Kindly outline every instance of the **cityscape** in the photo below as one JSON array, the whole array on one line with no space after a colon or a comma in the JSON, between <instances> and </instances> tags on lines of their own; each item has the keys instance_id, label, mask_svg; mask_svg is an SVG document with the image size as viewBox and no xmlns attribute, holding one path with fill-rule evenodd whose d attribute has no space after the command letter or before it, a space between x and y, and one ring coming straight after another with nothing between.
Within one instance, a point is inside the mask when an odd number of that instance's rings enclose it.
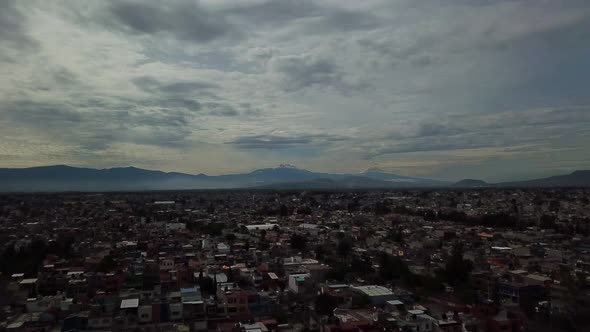
<instances>
[{"instance_id":1,"label":"cityscape","mask_svg":"<svg viewBox=\"0 0 590 332\"><path fill-rule=\"evenodd\" d=\"M7 331L425 331L551 331L583 329L588 326L590 293L590 260L589 191L583 188L507 189L464 189L344 191L232 190L213 191L7 194L0 196L1 289L1 328Z\"/></svg>"},{"instance_id":2,"label":"cityscape","mask_svg":"<svg viewBox=\"0 0 590 332\"><path fill-rule=\"evenodd\" d=\"M0 0L0 332L590 332L590 0Z\"/></svg>"}]
</instances>

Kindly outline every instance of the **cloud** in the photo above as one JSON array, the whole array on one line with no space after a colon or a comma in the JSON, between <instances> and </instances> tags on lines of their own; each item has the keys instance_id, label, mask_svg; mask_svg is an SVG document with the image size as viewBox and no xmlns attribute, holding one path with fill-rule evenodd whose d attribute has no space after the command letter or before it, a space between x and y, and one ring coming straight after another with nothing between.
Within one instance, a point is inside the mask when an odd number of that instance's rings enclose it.
<instances>
[{"instance_id":1,"label":"cloud","mask_svg":"<svg viewBox=\"0 0 590 332\"><path fill-rule=\"evenodd\" d=\"M327 85L340 84L343 75L339 70L335 64L325 59L317 59L307 55L300 55L298 56L290 56L276 57L271 60L270 66L272 70L281 75L286 89L291 90L296 90L315 85Z\"/></svg>"},{"instance_id":2,"label":"cloud","mask_svg":"<svg viewBox=\"0 0 590 332\"><path fill-rule=\"evenodd\" d=\"M284 137L276 136L258 135L253 136L249 136L241 137L227 143L237 146L242 149L278 149L289 148L309 144L313 141L308 137Z\"/></svg>"},{"instance_id":3,"label":"cloud","mask_svg":"<svg viewBox=\"0 0 590 332\"><path fill-rule=\"evenodd\" d=\"M360 29L369 29L375 27L378 23L378 18L372 13L364 11L357 11L339 7L320 1L303 0L299 1L283 0L265 0L249 2L248 1L236 2L236 6L227 6L219 11L239 22L261 25L264 27L278 27L288 25L295 25L303 22L306 26L301 28L305 31L319 33L338 31L346 31Z\"/></svg>"},{"instance_id":4,"label":"cloud","mask_svg":"<svg viewBox=\"0 0 590 332\"><path fill-rule=\"evenodd\" d=\"M428 121L412 124L405 124L402 131L394 131L386 134L384 143L379 146L367 147L365 156L370 159L383 155L432 151L464 150L495 147L499 148L503 147L507 151L518 152L510 149L514 146L528 144L527 149L531 149L530 145L548 145L548 137L571 139L576 136L590 133L590 105L557 108L533 109L521 111L503 112L491 114L456 114L450 115L443 121Z\"/></svg>"},{"instance_id":5,"label":"cloud","mask_svg":"<svg viewBox=\"0 0 590 332\"><path fill-rule=\"evenodd\" d=\"M239 137L226 143L233 145L241 149L285 149L306 146L312 147L326 145L335 142L339 142L348 140L348 138L344 137L321 134L311 134L307 135L286 136L270 135L255 135Z\"/></svg>"},{"instance_id":6,"label":"cloud","mask_svg":"<svg viewBox=\"0 0 590 332\"><path fill-rule=\"evenodd\" d=\"M108 8L114 22L114 26L126 31L133 33L148 35L167 34L181 40L193 42L207 42L237 33L234 27L227 22L224 17L207 10L195 2L186 1L178 2L172 6L156 1L114 1Z\"/></svg>"},{"instance_id":7,"label":"cloud","mask_svg":"<svg viewBox=\"0 0 590 332\"><path fill-rule=\"evenodd\" d=\"M215 173L288 162L321 170L358 171L370 166L391 165L402 172L411 172L414 164L422 176L448 177L458 173L452 169L474 170L479 167L489 174L497 168L525 170L527 162L555 170L590 167L588 160L577 156L589 155L590 96L587 92L590 51L585 45L590 29L590 11L586 1L495 1L325 0L310 1L270 0L74 1L4 1L0 17L0 129L5 138L0 148L2 164L21 165L68 162L87 166L136 162L164 169ZM185 156L192 150L197 157Z\"/></svg>"},{"instance_id":8,"label":"cloud","mask_svg":"<svg viewBox=\"0 0 590 332\"><path fill-rule=\"evenodd\" d=\"M92 103L87 103L84 108L66 103L33 102L29 101L16 101L16 102L0 104L7 118L12 123L20 127L23 132L39 132L48 139L70 146L76 146L89 152L103 150L116 143L127 142L139 144L173 147L181 146L187 144L186 140L190 133L188 129L191 113L180 111L157 110L107 109L100 107L97 111Z\"/></svg>"},{"instance_id":9,"label":"cloud","mask_svg":"<svg viewBox=\"0 0 590 332\"><path fill-rule=\"evenodd\" d=\"M361 90L367 87L366 82L355 81L351 80L343 70L335 63L328 59L306 54L301 55L281 56L272 57L269 63L269 67L272 72L276 74L285 90L290 91L296 91L307 88L314 88L329 87L348 92L350 91Z\"/></svg>"},{"instance_id":10,"label":"cloud","mask_svg":"<svg viewBox=\"0 0 590 332\"><path fill-rule=\"evenodd\" d=\"M235 116L239 115L239 112L235 108L228 104L218 103L209 103L205 105L209 111L208 113L209 115L220 116Z\"/></svg>"},{"instance_id":11,"label":"cloud","mask_svg":"<svg viewBox=\"0 0 590 332\"><path fill-rule=\"evenodd\" d=\"M149 100L148 106L161 107L173 109L183 108L195 112L202 112L203 115L218 116L236 116L240 114L239 110L229 102L216 94L221 88L218 84L201 81L177 81L169 83L164 83L152 77L142 76L132 80L134 84L142 90L150 95L150 97L144 97L137 102L144 103ZM251 112L250 104L242 103L241 105L247 112ZM205 102L201 102L193 98L206 99L210 101Z\"/></svg>"},{"instance_id":12,"label":"cloud","mask_svg":"<svg viewBox=\"0 0 590 332\"><path fill-rule=\"evenodd\" d=\"M194 81L186 81L167 83L163 83L152 77L146 76L143 76L133 79L133 83L141 89L149 93L158 92L169 94L189 94L202 91L208 91L220 89L220 86L214 83Z\"/></svg>"},{"instance_id":13,"label":"cloud","mask_svg":"<svg viewBox=\"0 0 590 332\"><path fill-rule=\"evenodd\" d=\"M36 40L30 36L27 27L27 18L21 11L18 6L19 2L15 0L7 0L2 2L2 10L0 10L0 40L2 41L0 44L0 61L14 61L16 57L23 54L23 52L30 52L35 50L39 46Z\"/></svg>"}]
</instances>

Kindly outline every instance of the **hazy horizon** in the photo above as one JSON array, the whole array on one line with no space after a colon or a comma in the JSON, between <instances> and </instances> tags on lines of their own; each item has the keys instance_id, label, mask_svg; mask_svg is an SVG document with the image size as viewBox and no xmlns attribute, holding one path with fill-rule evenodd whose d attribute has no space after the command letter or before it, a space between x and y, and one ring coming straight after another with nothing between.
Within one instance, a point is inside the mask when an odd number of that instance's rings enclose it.
<instances>
[{"instance_id":1,"label":"hazy horizon","mask_svg":"<svg viewBox=\"0 0 590 332\"><path fill-rule=\"evenodd\" d=\"M15 167L11 169L21 169L51 167L68 167L101 170L133 168L150 171L169 173L180 173L190 175L198 175L202 174L208 176L236 175L245 174L261 170L283 168L283 167L294 168L315 173L350 175L365 175L362 173L371 172L369 171L391 174L393 173L383 169L377 168L371 168L358 171L346 172L341 172L319 171L312 169L304 169L291 164L271 165L270 166L227 173L212 174L201 172L182 172L174 170L166 170L143 168L131 165L127 165L107 167L95 167L81 166L62 164L57 164L53 165L44 165L21 167ZM419 178L444 181L451 183L463 180L482 180L489 183L514 182L539 179L539 176L536 177L532 176L517 178L508 178L496 181L488 180L482 177L473 178L450 178L446 179L440 178L431 178L420 176L415 176L402 173L396 173L393 175L398 175ZM541 178L554 176L567 175L576 171L590 171L585 169L580 169L570 171L572 172L541 175ZM0 169L9 169L7 168L0 167Z\"/></svg>"},{"instance_id":2,"label":"hazy horizon","mask_svg":"<svg viewBox=\"0 0 590 332\"><path fill-rule=\"evenodd\" d=\"M126 166L157 170L212 175L239 173L286 164L318 172L358 173L374 166L395 174L445 180L472 178L493 182L528 179L565 174L575 170L590 169L590 44L590 5L584 0L555 1L463 0L436 1L384 0L270 0L78 1L3 0L0 21L0 168L64 164L78 167L103 168Z\"/></svg>"}]
</instances>

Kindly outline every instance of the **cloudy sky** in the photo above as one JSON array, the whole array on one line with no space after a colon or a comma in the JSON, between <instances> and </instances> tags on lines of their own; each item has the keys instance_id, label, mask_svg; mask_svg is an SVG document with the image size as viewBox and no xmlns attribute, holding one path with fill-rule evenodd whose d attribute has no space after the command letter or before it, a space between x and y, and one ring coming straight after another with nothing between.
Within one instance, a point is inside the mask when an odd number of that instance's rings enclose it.
<instances>
[{"instance_id":1,"label":"cloudy sky","mask_svg":"<svg viewBox=\"0 0 590 332\"><path fill-rule=\"evenodd\" d=\"M131 165L145 168L194 173L224 174L289 163L315 171L355 172L374 167L401 174L448 179L475 177L493 181L551 175L590 167L590 5L587 0L221 0L54 1L0 0L0 168L61 164L102 168Z\"/></svg>"}]
</instances>

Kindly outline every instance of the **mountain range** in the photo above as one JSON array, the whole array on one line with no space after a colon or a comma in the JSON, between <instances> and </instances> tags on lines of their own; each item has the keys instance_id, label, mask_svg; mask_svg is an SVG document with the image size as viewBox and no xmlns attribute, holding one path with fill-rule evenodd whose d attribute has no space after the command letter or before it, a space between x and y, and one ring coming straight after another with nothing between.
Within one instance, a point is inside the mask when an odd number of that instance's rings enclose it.
<instances>
[{"instance_id":1,"label":"mountain range","mask_svg":"<svg viewBox=\"0 0 590 332\"><path fill-rule=\"evenodd\" d=\"M61 165L24 168L0 168L0 192L25 192L44 191L48 192L65 191L120 191L165 190L216 189L245 188L270 189L373 189L456 187L490 187L501 186L506 187L577 186L590 186L590 171L576 171L571 174L527 181L490 184L480 180L468 179L455 183L424 178L405 176L387 173L378 169L370 169L362 173L346 174L320 173L297 168L291 165L280 165L279 167L259 169L248 173L211 176L203 174L196 175L174 172L167 172L128 167L101 169L84 168Z\"/></svg>"}]
</instances>

